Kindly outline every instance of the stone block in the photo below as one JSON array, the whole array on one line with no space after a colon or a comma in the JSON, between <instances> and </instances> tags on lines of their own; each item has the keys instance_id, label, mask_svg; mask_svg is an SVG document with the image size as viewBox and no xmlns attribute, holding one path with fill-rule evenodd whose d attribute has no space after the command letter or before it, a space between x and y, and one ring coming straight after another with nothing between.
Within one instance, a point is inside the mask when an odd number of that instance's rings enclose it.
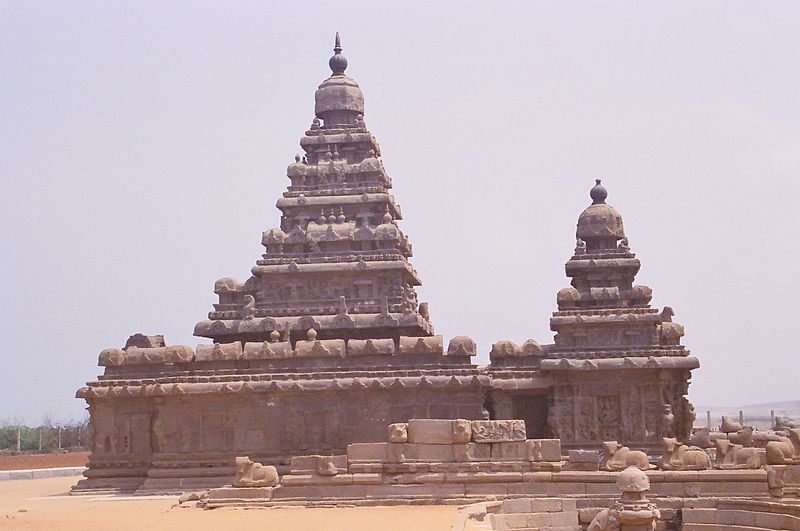
<instances>
[{"instance_id":1,"label":"stone block","mask_svg":"<svg viewBox=\"0 0 800 531\"><path fill-rule=\"evenodd\" d=\"M380 462L386 461L387 453L386 443L354 443L347 446L347 457L349 462L367 461Z\"/></svg>"},{"instance_id":2,"label":"stone block","mask_svg":"<svg viewBox=\"0 0 800 531\"><path fill-rule=\"evenodd\" d=\"M758 528L771 529L781 529L783 522L783 515L760 512L754 512L754 526Z\"/></svg>"},{"instance_id":3,"label":"stone block","mask_svg":"<svg viewBox=\"0 0 800 531\"><path fill-rule=\"evenodd\" d=\"M528 514L507 514L497 513L490 516L491 529L503 531L517 529L524 529L529 527L528 522Z\"/></svg>"},{"instance_id":4,"label":"stone block","mask_svg":"<svg viewBox=\"0 0 800 531\"><path fill-rule=\"evenodd\" d=\"M526 441L528 453L528 459L531 461L561 462L561 447L559 439L531 439Z\"/></svg>"},{"instance_id":5,"label":"stone block","mask_svg":"<svg viewBox=\"0 0 800 531\"><path fill-rule=\"evenodd\" d=\"M416 460L426 462L449 462L454 460L453 445L435 444L416 444Z\"/></svg>"},{"instance_id":6,"label":"stone block","mask_svg":"<svg viewBox=\"0 0 800 531\"><path fill-rule=\"evenodd\" d=\"M561 501L563 511L573 511L577 510L577 500L573 498L562 498Z\"/></svg>"},{"instance_id":7,"label":"stone block","mask_svg":"<svg viewBox=\"0 0 800 531\"><path fill-rule=\"evenodd\" d=\"M527 513L531 512L531 498L514 498L502 501L500 512L505 514L516 513Z\"/></svg>"},{"instance_id":8,"label":"stone block","mask_svg":"<svg viewBox=\"0 0 800 531\"><path fill-rule=\"evenodd\" d=\"M568 459L570 463L592 463L597 464L599 461L599 452L595 450L569 450L568 455Z\"/></svg>"},{"instance_id":9,"label":"stone block","mask_svg":"<svg viewBox=\"0 0 800 531\"><path fill-rule=\"evenodd\" d=\"M528 461L528 453L526 441L516 441L512 442L503 442L491 443L491 461L505 461L511 460L518 461Z\"/></svg>"},{"instance_id":10,"label":"stone block","mask_svg":"<svg viewBox=\"0 0 800 531\"><path fill-rule=\"evenodd\" d=\"M471 433L470 422L462 419L453 420L425 419L411 419L408 423L408 442L412 443L431 444L443 444L466 443L470 441Z\"/></svg>"},{"instance_id":11,"label":"stone block","mask_svg":"<svg viewBox=\"0 0 800 531\"><path fill-rule=\"evenodd\" d=\"M327 357L331 357L340 358L345 356L346 348L345 341L338 339L331 339L329 340L313 340L297 341L295 345L295 350L297 357L308 357L312 358Z\"/></svg>"},{"instance_id":12,"label":"stone block","mask_svg":"<svg viewBox=\"0 0 800 531\"><path fill-rule=\"evenodd\" d=\"M528 515L527 522L525 527L530 528L537 528L548 527L552 526L551 513L534 513Z\"/></svg>"},{"instance_id":13,"label":"stone block","mask_svg":"<svg viewBox=\"0 0 800 531\"><path fill-rule=\"evenodd\" d=\"M526 438L526 430L524 420L477 420L471 422L471 427L472 441L478 443L508 442L517 441L524 441Z\"/></svg>"},{"instance_id":14,"label":"stone block","mask_svg":"<svg viewBox=\"0 0 800 531\"><path fill-rule=\"evenodd\" d=\"M365 340L351 339L347 341L347 357L353 357L373 355L392 355L395 351L395 342L391 339L367 339Z\"/></svg>"},{"instance_id":15,"label":"stone block","mask_svg":"<svg viewBox=\"0 0 800 531\"><path fill-rule=\"evenodd\" d=\"M388 438L389 442L396 443L403 443L407 442L408 438L408 423L395 423L388 426Z\"/></svg>"},{"instance_id":16,"label":"stone block","mask_svg":"<svg viewBox=\"0 0 800 531\"><path fill-rule=\"evenodd\" d=\"M577 510L572 511L566 511L549 513L550 515L550 525L553 527L566 527L579 525L578 514Z\"/></svg>"},{"instance_id":17,"label":"stone block","mask_svg":"<svg viewBox=\"0 0 800 531\"><path fill-rule=\"evenodd\" d=\"M564 465L564 470L583 471L595 471L599 470L599 452L592 450L569 450L568 457L568 462Z\"/></svg>"},{"instance_id":18,"label":"stone block","mask_svg":"<svg viewBox=\"0 0 800 531\"><path fill-rule=\"evenodd\" d=\"M403 463L407 461L417 461L417 445L405 443L395 443L391 442L386 444L386 461L390 463Z\"/></svg>"},{"instance_id":19,"label":"stone block","mask_svg":"<svg viewBox=\"0 0 800 531\"><path fill-rule=\"evenodd\" d=\"M413 337L401 336L399 340L399 347L397 353L401 355L412 354L444 355L443 342L443 336Z\"/></svg>"},{"instance_id":20,"label":"stone block","mask_svg":"<svg viewBox=\"0 0 800 531\"><path fill-rule=\"evenodd\" d=\"M531 508L530 512L536 513L551 512L561 512L563 509L562 499L558 498L534 498L529 500Z\"/></svg>"}]
</instances>

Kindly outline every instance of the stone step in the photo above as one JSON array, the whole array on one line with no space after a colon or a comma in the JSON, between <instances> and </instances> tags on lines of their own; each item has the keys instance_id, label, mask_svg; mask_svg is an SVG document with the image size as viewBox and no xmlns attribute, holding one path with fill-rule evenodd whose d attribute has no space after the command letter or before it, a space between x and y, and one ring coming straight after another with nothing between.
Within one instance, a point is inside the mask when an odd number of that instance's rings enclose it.
<instances>
[{"instance_id":1,"label":"stone step","mask_svg":"<svg viewBox=\"0 0 800 531\"><path fill-rule=\"evenodd\" d=\"M713 508L693 509L684 508L682 512L682 518L684 529L690 529L686 526L712 526L716 529L724 529L728 528L735 529L800 529L800 518L793 517L788 515L763 511L732 509L717 509Z\"/></svg>"},{"instance_id":2,"label":"stone step","mask_svg":"<svg viewBox=\"0 0 800 531\"><path fill-rule=\"evenodd\" d=\"M683 524L681 528L684 531L722 530L729 531L768 531L772 529L783 529L781 528L769 528L750 526L741 526L726 524L707 523L705 524L694 523L692 524Z\"/></svg>"},{"instance_id":3,"label":"stone step","mask_svg":"<svg viewBox=\"0 0 800 531\"><path fill-rule=\"evenodd\" d=\"M565 527L578 526L578 510L574 511L552 512L524 513L515 513L509 514L495 513L490 516L490 521L493 529L504 531L505 530L515 530L533 528L556 527Z\"/></svg>"}]
</instances>

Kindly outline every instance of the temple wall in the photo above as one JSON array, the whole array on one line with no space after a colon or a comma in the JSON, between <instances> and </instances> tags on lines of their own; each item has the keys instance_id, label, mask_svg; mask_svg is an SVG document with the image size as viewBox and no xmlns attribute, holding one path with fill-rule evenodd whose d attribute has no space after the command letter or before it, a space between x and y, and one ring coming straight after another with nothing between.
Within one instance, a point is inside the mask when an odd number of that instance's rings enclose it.
<instances>
[{"instance_id":1,"label":"temple wall","mask_svg":"<svg viewBox=\"0 0 800 531\"><path fill-rule=\"evenodd\" d=\"M88 477L99 478L94 481L95 486L114 486L104 478L153 475L152 468L229 467L236 456L246 455L279 465L286 464L292 455L318 453L325 454L344 453L349 443L385 441L388 424L406 421L411 418L454 418L481 419L484 396L480 386L463 389L428 389L422 388L345 390L320 392L181 395L137 398L90 399L90 443L92 452ZM93 488L92 481L84 487Z\"/></svg>"},{"instance_id":2,"label":"temple wall","mask_svg":"<svg viewBox=\"0 0 800 531\"><path fill-rule=\"evenodd\" d=\"M662 444L662 437L676 437L687 442L694 416L691 406L686 399L688 371L630 370L614 371L565 372L553 374L552 404L548 421L551 435L561 439L564 448L591 447L601 441L616 440L635 448L659 450Z\"/></svg>"}]
</instances>

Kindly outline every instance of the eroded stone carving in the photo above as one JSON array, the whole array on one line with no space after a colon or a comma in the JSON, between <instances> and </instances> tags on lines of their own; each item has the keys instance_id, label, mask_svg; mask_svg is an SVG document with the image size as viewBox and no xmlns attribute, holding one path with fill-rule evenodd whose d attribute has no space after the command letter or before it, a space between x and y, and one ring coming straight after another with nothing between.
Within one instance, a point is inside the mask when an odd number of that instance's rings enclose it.
<instances>
[{"instance_id":1,"label":"eroded stone carving","mask_svg":"<svg viewBox=\"0 0 800 531\"><path fill-rule=\"evenodd\" d=\"M710 459L704 450L691 450L687 445L680 443L677 439L664 437L663 439L664 445L662 461L660 463L660 467L665 470L705 470L711 467Z\"/></svg>"},{"instance_id":2,"label":"eroded stone carving","mask_svg":"<svg viewBox=\"0 0 800 531\"><path fill-rule=\"evenodd\" d=\"M476 345L474 340L467 336L456 336L450 340L447 351L447 355L452 356L474 356L476 353Z\"/></svg>"},{"instance_id":3,"label":"eroded stone carving","mask_svg":"<svg viewBox=\"0 0 800 531\"><path fill-rule=\"evenodd\" d=\"M393 443L404 443L408 441L408 423L395 423L388 426L389 435L388 440Z\"/></svg>"},{"instance_id":4,"label":"eroded stone carving","mask_svg":"<svg viewBox=\"0 0 800 531\"><path fill-rule=\"evenodd\" d=\"M233 342L224 344L218 343L207 345L201 344L196 346L195 351L195 359L198 361L221 361L241 359L242 353L242 347L240 342Z\"/></svg>"},{"instance_id":5,"label":"eroded stone carving","mask_svg":"<svg viewBox=\"0 0 800 531\"><path fill-rule=\"evenodd\" d=\"M645 493L650 490L650 483L648 478L638 467L632 466L625 469L619 476L617 480L617 486L622 492L622 497L609 508L599 512L588 526L588 531L649 530L656 530L656 522L661 516L660 511L655 504L651 502L645 497Z\"/></svg>"},{"instance_id":6,"label":"eroded stone carving","mask_svg":"<svg viewBox=\"0 0 800 531\"><path fill-rule=\"evenodd\" d=\"M800 464L800 428L793 428L788 430L788 437L781 441L771 441L766 444L766 453L767 463L773 465L783 465Z\"/></svg>"},{"instance_id":7,"label":"eroded stone carving","mask_svg":"<svg viewBox=\"0 0 800 531\"><path fill-rule=\"evenodd\" d=\"M477 420L471 422L472 441L483 443L499 442L522 441L526 439L525 421L521 420Z\"/></svg>"},{"instance_id":8,"label":"eroded stone carving","mask_svg":"<svg viewBox=\"0 0 800 531\"><path fill-rule=\"evenodd\" d=\"M716 451L715 468L724 470L729 469L757 469L761 467L761 461L757 448L746 448L741 445L735 444L728 440L715 440Z\"/></svg>"},{"instance_id":9,"label":"eroded stone carving","mask_svg":"<svg viewBox=\"0 0 800 531\"><path fill-rule=\"evenodd\" d=\"M236 457L235 464L236 479L233 483L233 487L274 487L278 485L279 477L275 466L265 466L260 463L253 462L249 457Z\"/></svg>"},{"instance_id":10,"label":"eroded stone carving","mask_svg":"<svg viewBox=\"0 0 800 531\"><path fill-rule=\"evenodd\" d=\"M604 462L602 468L609 471L621 471L631 466L644 470L648 470L652 468L649 462L648 456L642 451L633 451L615 441L608 441L603 443L603 450Z\"/></svg>"}]
</instances>

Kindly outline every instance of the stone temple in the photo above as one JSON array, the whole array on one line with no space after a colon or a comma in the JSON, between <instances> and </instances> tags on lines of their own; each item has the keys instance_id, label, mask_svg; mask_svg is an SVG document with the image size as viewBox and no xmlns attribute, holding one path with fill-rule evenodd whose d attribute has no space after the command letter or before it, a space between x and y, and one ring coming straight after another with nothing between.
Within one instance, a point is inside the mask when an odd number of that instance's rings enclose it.
<instances>
[{"instance_id":1,"label":"stone temple","mask_svg":"<svg viewBox=\"0 0 800 531\"><path fill-rule=\"evenodd\" d=\"M630 249L619 212L606 203L607 191L598 180L591 192L592 204L578 217L576 250L565 265L571 286L561 290L550 323L555 343L497 341L492 347L489 366L474 365L475 341L464 335L445 341L435 334L426 302L418 302L415 288L422 280L411 264L412 246L400 227L401 211L391 193L392 181L382 163L380 145L366 126L364 96L358 84L345 74L347 64L337 37L329 75L315 92L315 118L299 142L303 152L288 167L289 186L276 205L281 212L280 226L262 233L264 252L245 281L223 278L213 285L220 302L195 326L194 335L214 340L212 344L167 346L162 335L133 334L122 348L103 349L98 359L105 372L76 393L89 404L91 452L89 468L76 490L162 492L227 485L234 479L236 458L243 456L286 473L294 456L343 454L351 443L385 442L387 425L412 419L525 420L523 439L559 439L564 449L595 449L610 439L647 451L661 448L664 436L688 442L695 414L686 396L691 371L700 365L679 342L684 329L672 320L673 310L650 308L651 289L633 282L641 264Z\"/></svg>"}]
</instances>

